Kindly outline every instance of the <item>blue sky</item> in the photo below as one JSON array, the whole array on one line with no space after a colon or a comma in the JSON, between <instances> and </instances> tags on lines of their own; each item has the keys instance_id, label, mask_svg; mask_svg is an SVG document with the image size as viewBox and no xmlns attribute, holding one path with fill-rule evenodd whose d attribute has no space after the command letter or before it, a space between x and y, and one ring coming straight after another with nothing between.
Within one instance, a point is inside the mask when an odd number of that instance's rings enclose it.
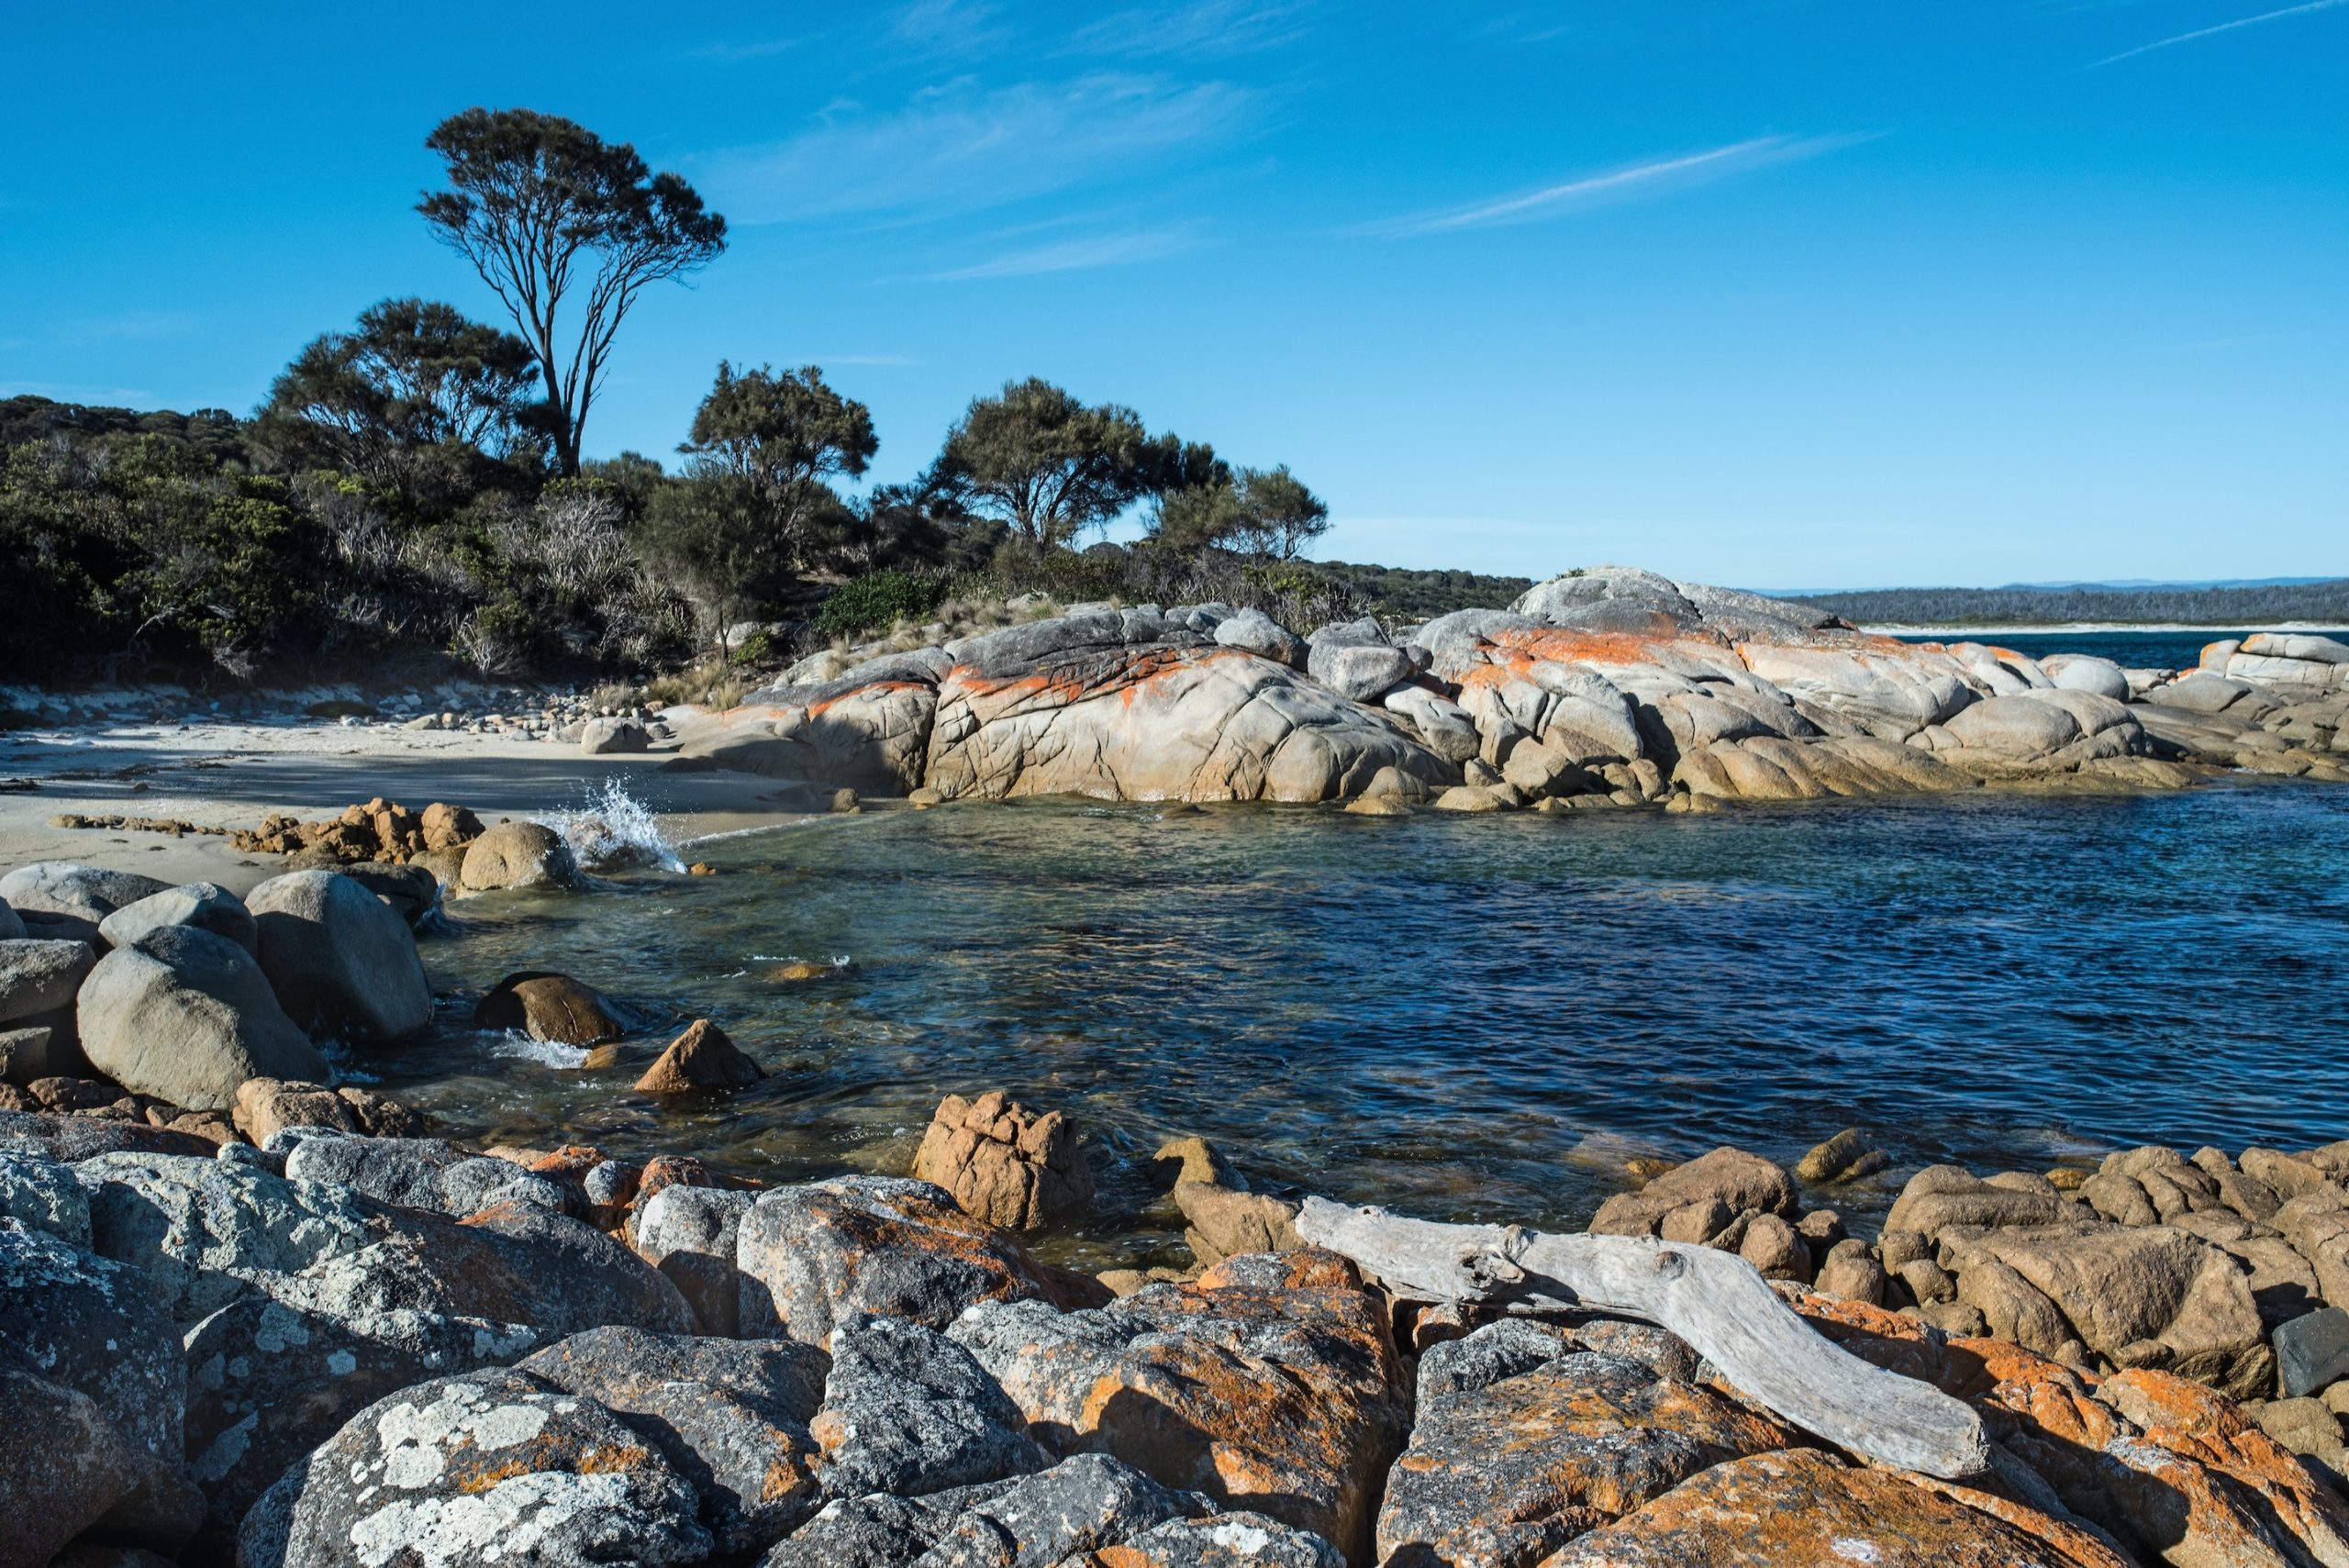
<instances>
[{"instance_id":1,"label":"blue sky","mask_svg":"<svg viewBox=\"0 0 2349 1568\"><path fill-rule=\"evenodd\" d=\"M1322 4L1025 5L918 0L905 6L570 6L556 23L494 6L20 6L7 24L15 67L0 121L0 390L145 406L251 407L301 343L387 295L424 293L487 316L493 302L410 210L436 172L422 138L442 115L478 103L564 113L689 176L734 226L730 251L691 286L650 294L627 328L588 445L670 456L718 361L815 363L875 411L881 480L915 473L973 394L1037 373L1255 465L1286 461L1333 505L1330 556L1538 574L1609 560L1761 587L2349 573L2349 0L1973 0L1946 5L1664 0L1490 7Z\"/></svg>"}]
</instances>

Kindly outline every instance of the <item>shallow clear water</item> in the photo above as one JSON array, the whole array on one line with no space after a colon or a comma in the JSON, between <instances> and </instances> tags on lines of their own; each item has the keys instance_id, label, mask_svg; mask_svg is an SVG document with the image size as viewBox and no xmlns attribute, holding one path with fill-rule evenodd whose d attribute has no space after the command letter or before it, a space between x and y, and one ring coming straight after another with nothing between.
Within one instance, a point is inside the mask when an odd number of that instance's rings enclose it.
<instances>
[{"instance_id":1,"label":"shallow clear water","mask_svg":"<svg viewBox=\"0 0 2349 1568\"><path fill-rule=\"evenodd\" d=\"M1174 1229L1133 1166L1169 1134L1210 1135L1256 1180L1439 1216L1576 1223L1621 1184L1627 1151L1686 1156L1726 1141L1786 1158L1854 1123L1902 1160L2024 1167L2135 1141L2310 1144L2349 1135L2349 789L2273 783L2134 798L1989 796L1664 814L1357 818L1322 809L1011 804L830 817L694 847L722 876L629 873L591 896L473 898L424 950L449 1026L429 1041L355 1063L471 1137L693 1152L747 1173L790 1180L856 1167L901 1170L940 1095L999 1087L1075 1116L1095 1140L1105 1178L1099 1218L1054 1248L1070 1258L1136 1257ZM521 966L570 972L641 1007L648 1023L612 1068L573 1071L505 1055L464 1025L472 995ZM746 1094L659 1108L628 1087L680 1019L707 1013L772 1073ZM783 962L852 962L813 981L774 977ZM1889 1185L1840 1196L1846 1213L1880 1209Z\"/></svg>"}]
</instances>

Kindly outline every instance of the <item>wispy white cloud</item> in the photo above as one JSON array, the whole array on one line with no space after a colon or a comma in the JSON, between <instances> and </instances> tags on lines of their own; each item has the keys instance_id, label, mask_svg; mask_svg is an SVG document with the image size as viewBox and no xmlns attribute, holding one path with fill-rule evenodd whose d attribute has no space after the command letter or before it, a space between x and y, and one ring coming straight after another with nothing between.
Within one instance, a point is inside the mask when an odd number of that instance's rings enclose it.
<instances>
[{"instance_id":1,"label":"wispy white cloud","mask_svg":"<svg viewBox=\"0 0 2349 1568\"><path fill-rule=\"evenodd\" d=\"M2332 9L2349 2L2345 0L2307 0L2303 3L2179 34L2131 49L2093 62L2082 70L2094 70L2154 51L2196 40L2295 16Z\"/></svg>"},{"instance_id":2,"label":"wispy white cloud","mask_svg":"<svg viewBox=\"0 0 2349 1568\"><path fill-rule=\"evenodd\" d=\"M972 54L991 49L1009 39L1009 30L996 23L997 7L988 0L916 0L899 9L888 23L889 40L919 55Z\"/></svg>"},{"instance_id":3,"label":"wispy white cloud","mask_svg":"<svg viewBox=\"0 0 2349 1568\"><path fill-rule=\"evenodd\" d=\"M987 91L966 78L927 91L899 111L874 115L852 106L835 106L818 128L781 143L721 151L694 161L699 182L730 219L753 224L856 213L938 215L979 210L1114 175L1130 176L1139 163L1230 139L1259 118L1258 98L1248 90L1219 82L1178 83L1154 75L1096 72L1059 83L1030 83Z\"/></svg>"},{"instance_id":4,"label":"wispy white cloud","mask_svg":"<svg viewBox=\"0 0 2349 1568\"><path fill-rule=\"evenodd\" d=\"M1679 188L1755 168L1817 157L1874 138L1855 135L1798 137L1775 134L1574 179L1522 194L1446 209L1410 215L1366 227L1365 232L1398 238L1520 224L1563 216L1602 202Z\"/></svg>"},{"instance_id":5,"label":"wispy white cloud","mask_svg":"<svg viewBox=\"0 0 2349 1568\"><path fill-rule=\"evenodd\" d=\"M687 50L685 58L737 62L773 57L800 47L802 40L795 37L751 41L719 41Z\"/></svg>"},{"instance_id":6,"label":"wispy white cloud","mask_svg":"<svg viewBox=\"0 0 2349 1568\"><path fill-rule=\"evenodd\" d=\"M973 265L927 274L917 281L939 283L969 281L1060 272L1143 262L1197 249L1207 241L1197 225L1181 225L1155 229L1137 230L1077 238L1015 250Z\"/></svg>"},{"instance_id":7,"label":"wispy white cloud","mask_svg":"<svg viewBox=\"0 0 2349 1568\"><path fill-rule=\"evenodd\" d=\"M1314 6L1308 0L1193 0L1188 4L1144 6L1110 13L1079 28L1069 39L1068 51L1138 56L1227 57L1259 51L1294 41L1305 34Z\"/></svg>"}]
</instances>

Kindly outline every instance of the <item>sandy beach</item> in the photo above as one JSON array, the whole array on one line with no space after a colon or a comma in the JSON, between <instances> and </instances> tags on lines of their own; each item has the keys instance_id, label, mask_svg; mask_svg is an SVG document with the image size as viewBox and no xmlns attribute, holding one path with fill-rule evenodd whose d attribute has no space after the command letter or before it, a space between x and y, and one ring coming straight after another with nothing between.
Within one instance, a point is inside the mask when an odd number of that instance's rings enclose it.
<instances>
[{"instance_id":1,"label":"sandy beach","mask_svg":"<svg viewBox=\"0 0 2349 1568\"><path fill-rule=\"evenodd\" d=\"M50 859L138 872L178 883L209 880L240 894L282 867L232 849L225 836L56 828L51 819L68 814L141 816L228 828L250 828L273 811L313 820L378 795L418 808L437 800L470 806L486 821L584 808L616 782L652 813L673 845L795 816L773 780L740 773L671 771L674 745L640 755L586 756L577 748L489 734L310 721L298 724L134 725L103 728L16 730L0 740L0 868Z\"/></svg>"}]
</instances>

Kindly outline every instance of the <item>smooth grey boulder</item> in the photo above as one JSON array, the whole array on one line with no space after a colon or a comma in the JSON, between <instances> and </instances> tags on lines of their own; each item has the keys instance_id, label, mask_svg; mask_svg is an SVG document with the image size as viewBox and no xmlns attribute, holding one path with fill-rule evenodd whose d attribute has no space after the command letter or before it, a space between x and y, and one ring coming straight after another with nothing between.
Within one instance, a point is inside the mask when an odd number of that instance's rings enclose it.
<instances>
[{"instance_id":1,"label":"smooth grey boulder","mask_svg":"<svg viewBox=\"0 0 2349 1568\"><path fill-rule=\"evenodd\" d=\"M119 908L165 889L171 884L139 873L104 870L66 862L39 862L17 868L0 878L0 900L10 906L30 935L97 941L98 924Z\"/></svg>"},{"instance_id":2,"label":"smooth grey boulder","mask_svg":"<svg viewBox=\"0 0 2349 1568\"><path fill-rule=\"evenodd\" d=\"M586 721L581 732L580 745L584 754L594 755L642 753L650 750L651 736L645 725L631 717L595 717Z\"/></svg>"},{"instance_id":3,"label":"smooth grey boulder","mask_svg":"<svg viewBox=\"0 0 2349 1568\"><path fill-rule=\"evenodd\" d=\"M413 929L420 927L440 904L440 884L433 872L425 865L412 862L406 863L361 862L335 868L339 873L365 888L390 906Z\"/></svg>"},{"instance_id":4,"label":"smooth grey boulder","mask_svg":"<svg viewBox=\"0 0 2349 1568\"><path fill-rule=\"evenodd\" d=\"M28 1229L49 1234L73 1246L86 1249L92 1240L89 1200L72 1168L50 1155L27 1150L0 1150L0 1217L15 1219Z\"/></svg>"},{"instance_id":5,"label":"smooth grey boulder","mask_svg":"<svg viewBox=\"0 0 2349 1568\"><path fill-rule=\"evenodd\" d=\"M39 1562L102 1518L135 1538L161 1543L192 1531L204 1506L182 1461L186 1372L179 1335L139 1271L93 1255L52 1235L0 1218L0 1409L6 1412L6 1430L0 1441L0 1548L20 1562Z\"/></svg>"},{"instance_id":6,"label":"smooth grey boulder","mask_svg":"<svg viewBox=\"0 0 2349 1568\"><path fill-rule=\"evenodd\" d=\"M1030 1436L1019 1407L967 1350L921 1324L864 1314L843 1322L832 1335L832 1364L812 1431L829 1459L825 1482L834 1494L917 1496L1004 1479L1042 1469L1050 1458Z\"/></svg>"},{"instance_id":7,"label":"smooth grey boulder","mask_svg":"<svg viewBox=\"0 0 2349 1568\"><path fill-rule=\"evenodd\" d=\"M1395 687L1383 696L1380 706L1408 722L1429 749L1451 762L1461 763L1479 754L1483 740L1469 714L1457 704L1419 684L1406 684Z\"/></svg>"},{"instance_id":8,"label":"smooth grey boulder","mask_svg":"<svg viewBox=\"0 0 2349 1568\"><path fill-rule=\"evenodd\" d=\"M23 1085L51 1076L87 1078L95 1073L79 1047L68 1010L62 1010L39 1024L25 1019L0 1030L0 1082Z\"/></svg>"},{"instance_id":9,"label":"smooth grey boulder","mask_svg":"<svg viewBox=\"0 0 2349 1568\"><path fill-rule=\"evenodd\" d=\"M817 1471L818 1449L807 1426L821 1401L828 1358L814 1349L784 1341L750 1341L665 1335L616 1327L589 1330L535 1352L518 1369L607 1407L655 1446L695 1487L701 1499L700 1520L725 1554L764 1550L812 1514L824 1499Z\"/></svg>"},{"instance_id":10,"label":"smooth grey boulder","mask_svg":"<svg viewBox=\"0 0 2349 1568\"><path fill-rule=\"evenodd\" d=\"M2074 654L2053 654L2039 662L2040 667L2056 688L2087 692L2124 702L2132 697L2131 683L2120 665L2112 661L2090 655Z\"/></svg>"},{"instance_id":11,"label":"smooth grey boulder","mask_svg":"<svg viewBox=\"0 0 2349 1568\"><path fill-rule=\"evenodd\" d=\"M239 1522L263 1493L295 1462L330 1439L351 1416L375 1400L428 1379L513 1362L541 1342L529 1327L398 1308L340 1316L253 1296L229 1303L190 1328L184 1339L189 1375L184 1439L191 1466L208 1503L203 1534L225 1560Z\"/></svg>"},{"instance_id":12,"label":"smooth grey boulder","mask_svg":"<svg viewBox=\"0 0 2349 1568\"><path fill-rule=\"evenodd\" d=\"M360 884L333 871L302 871L271 879L255 887L248 902L260 929L260 962L288 1015L313 1033L374 1042L393 1040L420 1029L430 1018L430 993L411 930L396 912Z\"/></svg>"},{"instance_id":13,"label":"smooth grey boulder","mask_svg":"<svg viewBox=\"0 0 2349 1568\"><path fill-rule=\"evenodd\" d=\"M89 1199L94 1251L143 1271L166 1311L181 1322L192 1322L255 1290L257 1275L292 1275L326 1259L355 1251L369 1240L366 1216L355 1194L323 1184L289 1181L255 1166L187 1156L118 1151L86 1160L74 1168Z\"/></svg>"},{"instance_id":14,"label":"smooth grey boulder","mask_svg":"<svg viewBox=\"0 0 2349 1568\"><path fill-rule=\"evenodd\" d=\"M162 927L101 959L78 988L77 1018L83 1052L100 1072L126 1088L194 1110L225 1110L233 1106L238 1085L255 1076L320 1082L330 1076L327 1063L282 1008L268 979L252 955L228 939L196 927Z\"/></svg>"},{"instance_id":15,"label":"smooth grey boulder","mask_svg":"<svg viewBox=\"0 0 2349 1568\"><path fill-rule=\"evenodd\" d=\"M460 873L463 888L472 891L575 887L579 883L579 869L571 849L554 830L536 822L507 820L492 826L467 847Z\"/></svg>"},{"instance_id":16,"label":"smooth grey boulder","mask_svg":"<svg viewBox=\"0 0 2349 1568\"><path fill-rule=\"evenodd\" d=\"M235 941L250 952L259 953L258 931L253 916L243 901L217 884L195 883L163 890L116 911L100 923L100 935L115 948L127 946L152 931L165 927L184 926L209 930Z\"/></svg>"},{"instance_id":17,"label":"smooth grey boulder","mask_svg":"<svg viewBox=\"0 0 2349 1568\"><path fill-rule=\"evenodd\" d=\"M79 941L21 939L0 942L0 1024L19 1025L72 1007L77 991L96 960L89 945Z\"/></svg>"},{"instance_id":18,"label":"smooth grey boulder","mask_svg":"<svg viewBox=\"0 0 2349 1568\"><path fill-rule=\"evenodd\" d=\"M1394 646L1375 619L1365 617L1358 621L1319 628L1309 639L1306 668L1312 678L1351 701L1369 702L1409 678L1416 667L1410 654Z\"/></svg>"},{"instance_id":19,"label":"smooth grey boulder","mask_svg":"<svg viewBox=\"0 0 2349 1568\"><path fill-rule=\"evenodd\" d=\"M702 1333L732 1337L740 1331L740 1277L736 1263L737 1235L757 1195L753 1193L672 1184L660 1188L640 1205L634 1220L633 1242L637 1252L674 1284L692 1310Z\"/></svg>"},{"instance_id":20,"label":"smooth grey boulder","mask_svg":"<svg viewBox=\"0 0 2349 1568\"><path fill-rule=\"evenodd\" d=\"M398 1563L446 1565L512 1562L543 1568L700 1563L713 1549L710 1535L697 1521L697 1494L657 1450L605 1407L518 1371L482 1371L437 1379L393 1394L359 1412L296 1470L280 1560L288 1568L381 1568Z\"/></svg>"},{"instance_id":21,"label":"smooth grey boulder","mask_svg":"<svg viewBox=\"0 0 2349 1568\"><path fill-rule=\"evenodd\" d=\"M1295 668L1303 668L1308 651L1305 642L1263 612L1251 607L1225 617L1213 625L1211 635L1217 645L1237 649Z\"/></svg>"},{"instance_id":22,"label":"smooth grey boulder","mask_svg":"<svg viewBox=\"0 0 2349 1568\"><path fill-rule=\"evenodd\" d=\"M0 940L21 940L28 934L21 919L5 899L0 899Z\"/></svg>"}]
</instances>

